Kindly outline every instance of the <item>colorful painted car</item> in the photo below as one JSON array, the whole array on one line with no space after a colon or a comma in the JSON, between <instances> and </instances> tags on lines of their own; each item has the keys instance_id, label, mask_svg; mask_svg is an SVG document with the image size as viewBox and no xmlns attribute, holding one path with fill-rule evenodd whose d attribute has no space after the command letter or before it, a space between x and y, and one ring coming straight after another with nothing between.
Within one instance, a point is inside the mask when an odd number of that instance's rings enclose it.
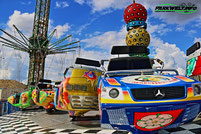
<instances>
[{"instance_id":1,"label":"colorful painted car","mask_svg":"<svg viewBox=\"0 0 201 134\"><path fill-rule=\"evenodd\" d=\"M40 80L39 85L38 83L36 87L33 91L32 94L32 98L34 102L36 105L44 107L46 109L47 113L50 113L54 111L55 109L54 105L54 101L55 89L53 89L53 85L49 84L51 83L51 80ZM47 83L44 83L45 82Z\"/></svg>"},{"instance_id":2,"label":"colorful painted car","mask_svg":"<svg viewBox=\"0 0 201 134\"><path fill-rule=\"evenodd\" d=\"M187 53L187 59L186 72L186 76L193 78L199 81L201 81L201 46L200 42L197 42L188 49L186 55Z\"/></svg>"},{"instance_id":3,"label":"colorful painted car","mask_svg":"<svg viewBox=\"0 0 201 134\"><path fill-rule=\"evenodd\" d=\"M115 129L126 130L130 131L134 133L153 133L161 129L171 128L180 126L182 124L190 122L200 113L201 101L201 83L193 79L183 76L177 74L179 73L175 70L167 69L152 69L152 65L151 60L147 57L122 57L110 59L107 70L99 79L98 84L99 98L101 121L101 127L106 128Z\"/></svg>"},{"instance_id":4,"label":"colorful painted car","mask_svg":"<svg viewBox=\"0 0 201 134\"><path fill-rule=\"evenodd\" d=\"M19 93L15 93L17 94L12 95L8 98L8 102L14 106L18 107L22 109L24 109L30 107L34 105L34 103L31 96L32 96L32 92L34 88L35 87L30 87L30 90L25 92Z\"/></svg>"},{"instance_id":5,"label":"colorful painted car","mask_svg":"<svg viewBox=\"0 0 201 134\"><path fill-rule=\"evenodd\" d=\"M72 67L68 67L64 74L67 75L67 76L60 86L56 91L55 100L55 105L56 109L61 110L68 111L70 116L74 119L83 115L87 112L91 110L98 110L97 86L98 77L101 75L101 71L96 67L100 67L100 63L97 61L90 60L79 58L77 58L75 63L76 65Z\"/></svg>"}]
</instances>

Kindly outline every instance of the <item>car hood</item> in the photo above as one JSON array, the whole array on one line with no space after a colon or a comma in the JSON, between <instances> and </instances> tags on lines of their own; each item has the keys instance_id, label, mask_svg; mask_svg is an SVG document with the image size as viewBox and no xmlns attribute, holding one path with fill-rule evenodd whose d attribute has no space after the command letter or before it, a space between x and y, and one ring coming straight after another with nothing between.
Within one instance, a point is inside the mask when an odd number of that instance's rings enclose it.
<instances>
[{"instance_id":1,"label":"car hood","mask_svg":"<svg viewBox=\"0 0 201 134\"><path fill-rule=\"evenodd\" d=\"M108 84L114 86L122 86L131 87L140 88L144 88L152 86L152 87L154 86L158 87L156 86L183 86L187 84L197 83L198 81L195 80L184 76L178 76L180 75L175 76L169 75L137 75L133 76L126 76L114 77L106 78L107 85Z\"/></svg>"}]
</instances>

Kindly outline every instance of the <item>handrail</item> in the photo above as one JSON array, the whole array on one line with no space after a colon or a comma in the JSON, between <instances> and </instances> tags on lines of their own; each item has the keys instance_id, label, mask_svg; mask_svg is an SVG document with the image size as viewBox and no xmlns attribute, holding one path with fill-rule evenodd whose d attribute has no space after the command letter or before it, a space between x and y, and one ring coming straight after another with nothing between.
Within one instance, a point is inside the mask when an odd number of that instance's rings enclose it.
<instances>
[{"instance_id":1,"label":"handrail","mask_svg":"<svg viewBox=\"0 0 201 134\"><path fill-rule=\"evenodd\" d=\"M134 70L124 70L110 71L105 72L105 74L103 74L108 76L112 74L113 76L113 74L117 74L118 72L118 74L127 73L142 73L139 75L142 75L146 72L157 72L158 74L158 72L162 73L164 71L171 71L176 73L176 75L179 75L178 71L174 69L138 69Z\"/></svg>"}]
</instances>

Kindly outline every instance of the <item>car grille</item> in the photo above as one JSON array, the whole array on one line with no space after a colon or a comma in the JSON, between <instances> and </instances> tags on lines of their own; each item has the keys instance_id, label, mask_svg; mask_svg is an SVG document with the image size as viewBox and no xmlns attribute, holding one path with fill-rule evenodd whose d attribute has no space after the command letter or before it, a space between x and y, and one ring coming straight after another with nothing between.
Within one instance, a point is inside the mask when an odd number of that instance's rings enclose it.
<instances>
[{"instance_id":1,"label":"car grille","mask_svg":"<svg viewBox=\"0 0 201 134\"><path fill-rule=\"evenodd\" d=\"M97 96L82 96L70 95L69 98L71 105L73 109L92 109L97 110L98 108L98 100Z\"/></svg>"},{"instance_id":2,"label":"car grille","mask_svg":"<svg viewBox=\"0 0 201 134\"><path fill-rule=\"evenodd\" d=\"M134 98L134 99L139 100L158 100L173 99L185 97L185 87L181 86L176 86L178 87L165 87L149 88L131 89L132 94Z\"/></svg>"}]
</instances>

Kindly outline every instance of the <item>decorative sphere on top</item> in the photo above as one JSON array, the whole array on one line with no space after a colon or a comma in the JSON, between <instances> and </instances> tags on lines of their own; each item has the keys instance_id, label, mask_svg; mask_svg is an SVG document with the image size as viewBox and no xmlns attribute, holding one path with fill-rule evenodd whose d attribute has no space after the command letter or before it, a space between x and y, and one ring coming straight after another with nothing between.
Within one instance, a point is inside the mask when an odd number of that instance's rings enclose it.
<instances>
[{"instance_id":1,"label":"decorative sphere on top","mask_svg":"<svg viewBox=\"0 0 201 134\"><path fill-rule=\"evenodd\" d=\"M135 3L135 1L132 2L134 3L130 5L125 9L124 14L124 19L127 24L130 22L135 21L146 21L147 17L147 11L144 6L138 3Z\"/></svg>"},{"instance_id":2,"label":"decorative sphere on top","mask_svg":"<svg viewBox=\"0 0 201 134\"><path fill-rule=\"evenodd\" d=\"M129 30L129 31L126 36L126 44L129 46L144 46L148 47L150 42L150 36L148 32L146 31L147 30L141 27L137 27L139 28Z\"/></svg>"}]
</instances>

